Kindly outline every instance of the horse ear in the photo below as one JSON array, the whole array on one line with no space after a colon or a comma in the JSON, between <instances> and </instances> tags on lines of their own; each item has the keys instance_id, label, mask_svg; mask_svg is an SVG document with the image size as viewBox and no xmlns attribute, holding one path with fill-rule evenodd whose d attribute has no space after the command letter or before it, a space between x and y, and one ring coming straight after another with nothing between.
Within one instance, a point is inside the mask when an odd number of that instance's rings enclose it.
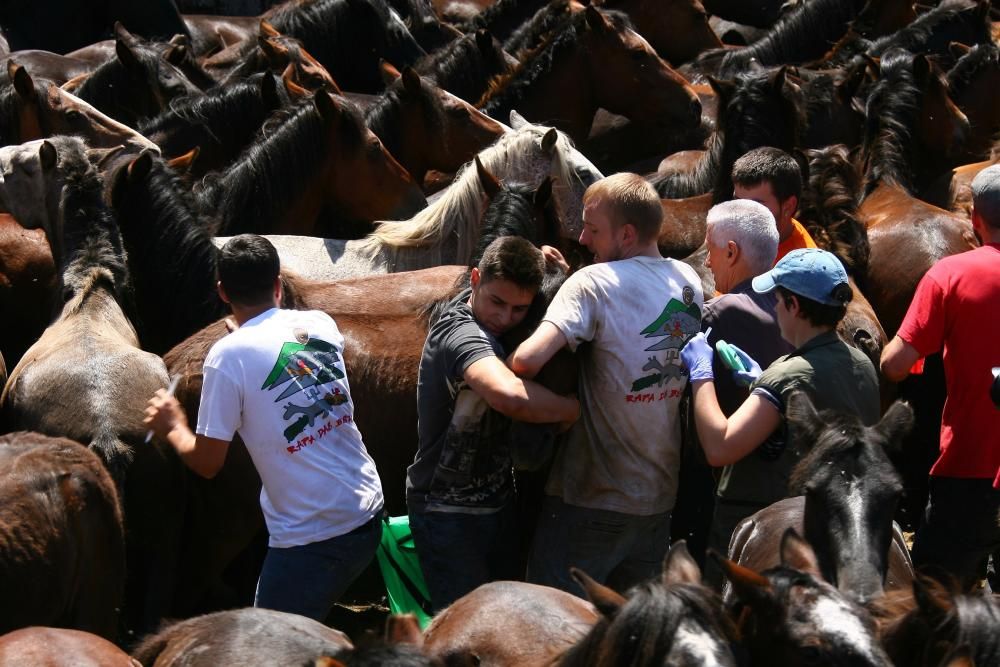
<instances>
[{"instance_id":1,"label":"horse ear","mask_svg":"<svg viewBox=\"0 0 1000 667\"><path fill-rule=\"evenodd\" d=\"M145 178L150 172L152 165L152 156L150 150L143 150L138 157L129 164L127 168L127 175L129 182L137 182Z\"/></svg>"},{"instance_id":2,"label":"horse ear","mask_svg":"<svg viewBox=\"0 0 1000 667\"><path fill-rule=\"evenodd\" d=\"M515 130L518 130L527 125L529 125L528 121L520 114L515 110L512 109L509 115L509 119L511 128Z\"/></svg>"},{"instance_id":3,"label":"horse ear","mask_svg":"<svg viewBox=\"0 0 1000 667\"><path fill-rule=\"evenodd\" d=\"M476 42L479 49L483 54L489 54L492 50L492 34L486 29L481 28L476 31L475 36Z\"/></svg>"},{"instance_id":4,"label":"horse ear","mask_svg":"<svg viewBox=\"0 0 1000 667\"><path fill-rule=\"evenodd\" d=\"M186 46L182 45L173 45L164 52L164 59L169 63L173 65L178 66L182 64L186 56L187 50Z\"/></svg>"},{"instance_id":5,"label":"horse ear","mask_svg":"<svg viewBox=\"0 0 1000 667\"><path fill-rule=\"evenodd\" d=\"M408 92L414 95L418 95L422 89L422 82L419 74L411 67L407 66L402 70L402 77L404 89Z\"/></svg>"},{"instance_id":6,"label":"horse ear","mask_svg":"<svg viewBox=\"0 0 1000 667\"><path fill-rule=\"evenodd\" d=\"M707 76L709 84L720 100L719 108L724 108L727 100L731 98L736 88L736 84L731 81L718 79L710 75Z\"/></svg>"},{"instance_id":7,"label":"horse ear","mask_svg":"<svg viewBox=\"0 0 1000 667\"><path fill-rule=\"evenodd\" d=\"M474 159L479 180L481 186L488 198L492 199L498 193L502 190L502 185L496 177L485 168L477 154Z\"/></svg>"},{"instance_id":8,"label":"horse ear","mask_svg":"<svg viewBox=\"0 0 1000 667\"><path fill-rule=\"evenodd\" d=\"M423 645L423 636L416 618L413 614L403 614L399 615L391 615L386 619L385 634L385 641L390 644L404 644L419 647Z\"/></svg>"},{"instance_id":9,"label":"horse ear","mask_svg":"<svg viewBox=\"0 0 1000 667\"><path fill-rule=\"evenodd\" d=\"M787 65L783 65L770 75L769 79L769 83L773 90L780 91L785 85L788 79L789 69Z\"/></svg>"},{"instance_id":10,"label":"horse ear","mask_svg":"<svg viewBox=\"0 0 1000 667\"><path fill-rule=\"evenodd\" d=\"M551 153L554 149L558 140L558 131L554 128L550 128L545 134L542 139L541 148L547 153Z\"/></svg>"},{"instance_id":11,"label":"horse ear","mask_svg":"<svg viewBox=\"0 0 1000 667\"><path fill-rule=\"evenodd\" d=\"M597 9L594 6L588 5L585 10L586 14L586 22L591 29L597 32L604 33L611 32L613 29L605 16Z\"/></svg>"},{"instance_id":12,"label":"horse ear","mask_svg":"<svg viewBox=\"0 0 1000 667\"><path fill-rule=\"evenodd\" d=\"M625 598L610 588L599 583L582 571L576 568L571 568L570 573L573 578L583 589L588 599L598 610L605 618L612 618L626 602Z\"/></svg>"},{"instance_id":13,"label":"horse ear","mask_svg":"<svg viewBox=\"0 0 1000 667\"><path fill-rule=\"evenodd\" d=\"M16 92L23 100L30 100L35 98L35 91L34 84L30 75L25 67L19 64L15 64L13 60L9 60L7 69L9 78L13 83Z\"/></svg>"},{"instance_id":14,"label":"horse ear","mask_svg":"<svg viewBox=\"0 0 1000 667\"><path fill-rule=\"evenodd\" d=\"M727 579L731 582L734 591L739 599L748 604L753 605L771 602L771 585L767 578L756 572L719 555L715 550L709 549L707 553L712 558L716 560Z\"/></svg>"},{"instance_id":15,"label":"horse ear","mask_svg":"<svg viewBox=\"0 0 1000 667\"><path fill-rule=\"evenodd\" d=\"M294 63L289 63L286 67L282 74L282 81L285 88L291 98L295 100L301 99L309 95L309 90L295 82L295 76L296 72ZM262 82L262 87L265 85ZM277 90L274 94L277 95Z\"/></svg>"},{"instance_id":16,"label":"horse ear","mask_svg":"<svg viewBox=\"0 0 1000 667\"><path fill-rule=\"evenodd\" d=\"M391 63L383 59L380 59L379 66L380 75L384 84L387 86L392 84L402 76L398 69Z\"/></svg>"},{"instance_id":17,"label":"horse ear","mask_svg":"<svg viewBox=\"0 0 1000 667\"><path fill-rule=\"evenodd\" d=\"M795 440L804 443L811 443L815 441L823 425L821 419L808 395L800 390L791 394L788 400L785 413L786 420L795 435Z\"/></svg>"},{"instance_id":18,"label":"horse ear","mask_svg":"<svg viewBox=\"0 0 1000 667\"><path fill-rule=\"evenodd\" d=\"M902 400L897 400L889 408L877 425L873 427L884 439L884 446L887 451L892 452L900 451L903 439L910 433L914 425L914 414L910 405Z\"/></svg>"},{"instance_id":19,"label":"horse ear","mask_svg":"<svg viewBox=\"0 0 1000 667\"><path fill-rule=\"evenodd\" d=\"M185 172L189 170L193 163L197 158L200 152L200 147L196 146L186 153L168 160L167 165L176 171L181 172Z\"/></svg>"},{"instance_id":20,"label":"horse ear","mask_svg":"<svg viewBox=\"0 0 1000 667\"><path fill-rule=\"evenodd\" d=\"M332 119L338 115L339 111L338 106L327 92L321 90L314 94L314 104L321 116L327 120Z\"/></svg>"},{"instance_id":21,"label":"horse ear","mask_svg":"<svg viewBox=\"0 0 1000 667\"><path fill-rule=\"evenodd\" d=\"M552 193L552 177L547 177L540 183L533 196L533 203L536 207L541 209L545 207L551 199Z\"/></svg>"},{"instance_id":22,"label":"horse ear","mask_svg":"<svg viewBox=\"0 0 1000 667\"><path fill-rule=\"evenodd\" d=\"M135 43L135 38L133 34L128 31L120 21L116 21L114 24L113 29L116 41L124 41L131 45Z\"/></svg>"},{"instance_id":23,"label":"horse ear","mask_svg":"<svg viewBox=\"0 0 1000 667\"><path fill-rule=\"evenodd\" d=\"M57 152L54 146L49 141L43 141L39 148L39 159L43 170L48 171L54 168L57 162Z\"/></svg>"},{"instance_id":24,"label":"horse ear","mask_svg":"<svg viewBox=\"0 0 1000 667\"><path fill-rule=\"evenodd\" d=\"M683 583L690 584L701 584L701 570L688 551L685 540L679 540L672 545L663 562L661 581L666 586Z\"/></svg>"},{"instance_id":25,"label":"horse ear","mask_svg":"<svg viewBox=\"0 0 1000 667\"><path fill-rule=\"evenodd\" d=\"M953 58L957 60L966 55L972 50L972 47L960 42L953 41L948 44L949 51Z\"/></svg>"},{"instance_id":26,"label":"horse ear","mask_svg":"<svg viewBox=\"0 0 1000 667\"><path fill-rule=\"evenodd\" d=\"M126 70L133 71L140 70L141 68L138 58L135 54L128 40L118 38L115 43L115 52L118 59Z\"/></svg>"},{"instance_id":27,"label":"horse ear","mask_svg":"<svg viewBox=\"0 0 1000 667\"><path fill-rule=\"evenodd\" d=\"M783 534L780 547L780 556L782 566L813 575L818 579L824 579L815 553L811 546L792 528L788 528Z\"/></svg>"},{"instance_id":28,"label":"horse ear","mask_svg":"<svg viewBox=\"0 0 1000 667\"><path fill-rule=\"evenodd\" d=\"M280 36L281 34L276 28L267 21L262 19L259 25L259 32L260 36L267 38Z\"/></svg>"},{"instance_id":29,"label":"horse ear","mask_svg":"<svg viewBox=\"0 0 1000 667\"><path fill-rule=\"evenodd\" d=\"M190 43L186 35L178 33L171 37L168 43L173 46L190 46Z\"/></svg>"},{"instance_id":30,"label":"horse ear","mask_svg":"<svg viewBox=\"0 0 1000 667\"><path fill-rule=\"evenodd\" d=\"M282 66L288 62L287 51L270 37L264 37L258 37L258 46L260 49L269 65L275 67Z\"/></svg>"}]
</instances>

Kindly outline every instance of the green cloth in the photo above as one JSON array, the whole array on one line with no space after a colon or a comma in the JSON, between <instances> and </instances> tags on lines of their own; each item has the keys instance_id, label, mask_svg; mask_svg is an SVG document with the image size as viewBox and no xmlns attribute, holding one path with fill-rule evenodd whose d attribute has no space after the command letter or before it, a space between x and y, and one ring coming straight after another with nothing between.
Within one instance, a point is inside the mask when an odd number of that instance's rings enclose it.
<instances>
[{"instance_id":1,"label":"green cloth","mask_svg":"<svg viewBox=\"0 0 1000 667\"><path fill-rule=\"evenodd\" d=\"M426 628L432 618L430 598L420 567L418 556L412 539L408 516L390 518L384 521L381 541L376 553L378 563L386 586L390 610L392 614L400 614L411 613L415 615L422 629Z\"/></svg>"},{"instance_id":2,"label":"green cloth","mask_svg":"<svg viewBox=\"0 0 1000 667\"><path fill-rule=\"evenodd\" d=\"M752 393L759 388L778 400L782 415L789 396L796 390L806 391L818 411L826 409L858 415L866 425L873 425L879 420L880 400L877 374L871 360L860 351L841 341L834 330L815 337L791 353L778 358L761 375L751 389ZM736 463L723 468L716 495L727 500L767 505L787 497L790 473L811 444L790 442L784 445L768 442ZM785 426L784 420L770 440L785 438Z\"/></svg>"}]
</instances>

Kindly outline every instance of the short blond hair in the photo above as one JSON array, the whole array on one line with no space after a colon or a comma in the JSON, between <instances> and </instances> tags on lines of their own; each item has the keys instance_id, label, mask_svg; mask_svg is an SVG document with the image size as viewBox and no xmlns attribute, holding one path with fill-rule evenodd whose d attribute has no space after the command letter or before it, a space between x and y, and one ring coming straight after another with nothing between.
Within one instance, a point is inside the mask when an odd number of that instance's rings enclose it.
<instances>
[{"instance_id":1,"label":"short blond hair","mask_svg":"<svg viewBox=\"0 0 1000 667\"><path fill-rule=\"evenodd\" d=\"M589 186L582 197L585 208L593 202L604 207L616 228L624 224L632 224L636 229L640 241L647 242L659 236L663 213L659 196L651 184L638 174L626 172L621 172L602 179Z\"/></svg>"}]
</instances>

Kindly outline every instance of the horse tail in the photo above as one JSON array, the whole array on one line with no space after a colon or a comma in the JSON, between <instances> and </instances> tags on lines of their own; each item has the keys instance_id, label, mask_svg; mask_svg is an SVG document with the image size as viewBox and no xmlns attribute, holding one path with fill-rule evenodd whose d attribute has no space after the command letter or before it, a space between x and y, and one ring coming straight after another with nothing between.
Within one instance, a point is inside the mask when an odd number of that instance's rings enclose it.
<instances>
[{"instance_id":1,"label":"horse tail","mask_svg":"<svg viewBox=\"0 0 1000 667\"><path fill-rule=\"evenodd\" d=\"M841 144L808 151L809 173L800 208L801 216L820 247L827 249L841 260L849 274L862 278L867 273L870 251L866 228L857 217L861 187L861 175L850 157L849 149Z\"/></svg>"},{"instance_id":2,"label":"horse tail","mask_svg":"<svg viewBox=\"0 0 1000 667\"><path fill-rule=\"evenodd\" d=\"M96 454L101 459L111 476L117 489L120 501L123 502L124 485L126 472L134 456L133 448L121 440L118 434L109 429L105 429L100 432L90 441L88 448Z\"/></svg>"}]
</instances>

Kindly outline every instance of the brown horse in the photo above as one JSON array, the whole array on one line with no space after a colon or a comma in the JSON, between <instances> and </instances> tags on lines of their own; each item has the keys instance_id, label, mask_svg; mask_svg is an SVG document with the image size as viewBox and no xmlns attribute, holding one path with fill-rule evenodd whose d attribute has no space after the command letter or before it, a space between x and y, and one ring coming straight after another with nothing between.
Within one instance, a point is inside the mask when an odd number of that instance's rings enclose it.
<instances>
[{"instance_id":1,"label":"brown horse","mask_svg":"<svg viewBox=\"0 0 1000 667\"><path fill-rule=\"evenodd\" d=\"M94 148L110 148L124 145L138 151L147 148L156 149L155 145L133 129L110 118L76 96L61 89L53 83L44 79L32 77L26 68L9 60L7 67L7 74L11 84L0 87L0 145L18 144L33 140L61 134L81 136Z\"/></svg>"},{"instance_id":2,"label":"brown horse","mask_svg":"<svg viewBox=\"0 0 1000 667\"><path fill-rule=\"evenodd\" d=\"M113 483L98 457L73 441L25 432L0 436L0 568L4 598L0 612L0 633L31 625L49 625L80 629L114 639L122 597L125 561L121 512ZM13 649L11 643L0 637L0 663L7 664Z\"/></svg>"},{"instance_id":3,"label":"brown horse","mask_svg":"<svg viewBox=\"0 0 1000 667\"><path fill-rule=\"evenodd\" d=\"M793 394L786 413L791 436L804 453L792 474L788 490L796 496L774 504L743 520L734 531L729 547L729 559L756 572L777 565L778 545L788 527L801 532L813 547L824 579L845 594L864 605L883 593L883 586L892 589L909 587L913 575L912 565L901 531L893 523L893 516L903 489L901 481L886 453L898 449L913 423L912 410L904 403L895 403L878 424L865 428L856 417L825 411L818 414L805 394ZM730 600L734 593L728 586L724 596Z\"/></svg>"},{"instance_id":4,"label":"brown horse","mask_svg":"<svg viewBox=\"0 0 1000 667\"><path fill-rule=\"evenodd\" d=\"M17 363L24 351L34 342L50 321L53 307L52 299L57 281L56 269L44 229L26 229L12 216L6 213L0 213L0 310L8 324L0 330L0 350L11 364Z\"/></svg>"},{"instance_id":5,"label":"brown horse","mask_svg":"<svg viewBox=\"0 0 1000 667\"><path fill-rule=\"evenodd\" d=\"M202 206L214 217L216 234L254 233L292 233L343 238L371 231L373 220L406 218L426 206L426 201L416 183L365 125L357 109L344 98L320 91L270 120L262 139L248 148L241 158L224 172L206 178L198 195Z\"/></svg>"},{"instance_id":6,"label":"brown horse","mask_svg":"<svg viewBox=\"0 0 1000 667\"><path fill-rule=\"evenodd\" d=\"M669 0L665 2L653 2L649 0L605 0L600 7L623 11L629 16L639 33L645 38L661 57L675 67L694 59L705 50L723 47L721 42L709 25L706 11L699 0Z\"/></svg>"},{"instance_id":7,"label":"brown horse","mask_svg":"<svg viewBox=\"0 0 1000 667\"><path fill-rule=\"evenodd\" d=\"M535 55L513 73L499 80L476 105L495 118L505 118L514 107L531 117L550 121L580 143L587 138L596 110L602 108L635 120L681 129L697 126L701 120L701 106L697 96L685 80L659 57L647 41L634 31L625 14L602 11L589 7L571 18L568 25Z\"/></svg>"},{"instance_id":8,"label":"brown horse","mask_svg":"<svg viewBox=\"0 0 1000 667\"><path fill-rule=\"evenodd\" d=\"M59 137L0 150L12 153L13 176L25 171L28 179L41 180L41 194L32 207L48 216L44 221L66 301L56 319L14 367L0 400L11 426L70 438L86 444L102 458L122 493L122 501L128 521L129 574L126 604L130 627L154 625L166 611L166 592L172 589L172 560L183 507L176 503L162 503L179 482L180 463L168 445L146 445L142 414L147 398L169 381L161 358L139 349L137 336L125 310L131 310L131 296L119 231L102 200L102 182L88 159L81 140L70 137ZM20 178L5 178L4 190L23 184Z\"/></svg>"},{"instance_id":9,"label":"brown horse","mask_svg":"<svg viewBox=\"0 0 1000 667\"><path fill-rule=\"evenodd\" d=\"M28 664L38 667L55 667L71 663L79 667L141 667L138 662L109 641L93 634L76 630L41 627L31 627L14 631L0 637L0 667L15 667Z\"/></svg>"},{"instance_id":10,"label":"brown horse","mask_svg":"<svg viewBox=\"0 0 1000 667\"><path fill-rule=\"evenodd\" d=\"M188 619L168 626L157 633L144 639L133 652L134 658L147 667L188 667L239 664L311 665L323 655L331 655L352 647L350 640L342 633L311 619L293 614L253 607L219 612Z\"/></svg>"},{"instance_id":11,"label":"brown horse","mask_svg":"<svg viewBox=\"0 0 1000 667\"><path fill-rule=\"evenodd\" d=\"M1000 129L1000 101L995 93L1000 85L1000 49L993 42L969 48L959 44L952 44L952 51L960 57L947 75L947 79L951 97L969 120L970 132L957 159L964 163L979 160L988 157L994 141Z\"/></svg>"}]
</instances>

